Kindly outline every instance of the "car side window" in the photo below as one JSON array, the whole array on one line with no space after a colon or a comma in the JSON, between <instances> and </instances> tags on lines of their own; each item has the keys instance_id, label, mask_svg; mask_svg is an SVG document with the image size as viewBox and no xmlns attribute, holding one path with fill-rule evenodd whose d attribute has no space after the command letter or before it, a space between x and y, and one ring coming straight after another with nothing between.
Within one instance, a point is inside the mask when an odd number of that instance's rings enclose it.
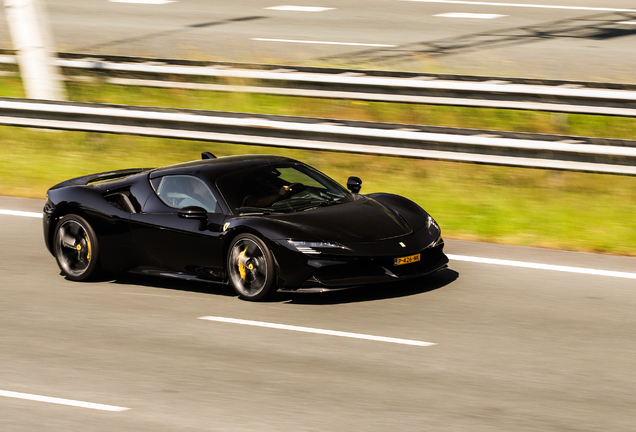
<instances>
[{"instance_id":1,"label":"car side window","mask_svg":"<svg viewBox=\"0 0 636 432\"><path fill-rule=\"evenodd\" d=\"M188 175L169 175L162 178L157 188L157 194L164 203L171 207L179 209L190 206L196 206L201 207L210 212L220 212L220 208L216 199L206 184L200 179L196 177Z\"/></svg>"}]
</instances>

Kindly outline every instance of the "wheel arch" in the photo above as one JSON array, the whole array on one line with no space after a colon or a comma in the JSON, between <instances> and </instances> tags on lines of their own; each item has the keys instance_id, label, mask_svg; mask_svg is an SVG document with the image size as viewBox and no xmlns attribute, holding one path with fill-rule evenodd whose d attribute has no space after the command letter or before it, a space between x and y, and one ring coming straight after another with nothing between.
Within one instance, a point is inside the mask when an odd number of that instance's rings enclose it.
<instances>
[{"instance_id":1,"label":"wheel arch","mask_svg":"<svg viewBox=\"0 0 636 432\"><path fill-rule=\"evenodd\" d=\"M255 228L247 225L240 225L228 232L223 243L222 249L223 257L223 264L224 270L227 274L228 268L227 257L231 245L238 236L242 234L250 234L254 235L262 240L268 248L272 256L274 263L275 276L276 275L280 274L280 268L275 251L275 243L268 239L268 238Z\"/></svg>"}]
</instances>

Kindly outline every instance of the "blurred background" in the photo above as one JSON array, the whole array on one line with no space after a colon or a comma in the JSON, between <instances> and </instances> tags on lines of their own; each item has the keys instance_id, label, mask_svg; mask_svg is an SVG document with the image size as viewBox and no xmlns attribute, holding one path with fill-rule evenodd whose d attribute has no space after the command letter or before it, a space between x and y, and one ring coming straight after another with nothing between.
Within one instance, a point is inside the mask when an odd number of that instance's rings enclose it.
<instances>
[{"instance_id":1,"label":"blurred background","mask_svg":"<svg viewBox=\"0 0 636 432\"><path fill-rule=\"evenodd\" d=\"M580 86L568 81L609 83L616 85L635 83L636 10L631 1L547 0L521 3L426 0L302 1L290 5L267 1L141 0L41 0L45 41L51 53L78 53L87 58L111 55L141 57L149 66L170 59L279 65L280 69L303 66L399 72L478 75L505 82L506 77L565 81L564 88ZM636 185L632 177L331 153L76 132L48 132L2 126L2 149L0 153L0 194L41 198L49 186L70 177L119 168L161 165L197 158L204 149L220 155L240 153L284 153L313 164L342 183L351 174L364 177L364 192L386 191L404 194L420 203L439 219L450 237L505 243L630 254L636 253L636 227L632 218L623 217L636 211ZM122 85L95 69L77 77L64 72L64 98L75 101L242 112L520 132L633 140L636 130L633 118L454 106L372 102L187 89L198 78L158 75L154 85ZM15 64L3 61L0 96L25 97ZM4 17L0 21L0 47L8 60L14 55L8 11L11 1L5 1ZM246 80L215 78L213 84L242 86ZM47 155L33 162L28 154ZM156 81L170 81L162 89Z\"/></svg>"}]
</instances>

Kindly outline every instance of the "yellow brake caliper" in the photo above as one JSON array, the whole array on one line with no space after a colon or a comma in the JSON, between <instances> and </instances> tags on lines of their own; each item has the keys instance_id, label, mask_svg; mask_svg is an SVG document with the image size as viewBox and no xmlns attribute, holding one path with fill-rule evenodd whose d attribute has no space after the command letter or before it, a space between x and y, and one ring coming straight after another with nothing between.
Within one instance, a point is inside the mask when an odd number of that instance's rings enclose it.
<instances>
[{"instance_id":1,"label":"yellow brake caliper","mask_svg":"<svg viewBox=\"0 0 636 432\"><path fill-rule=\"evenodd\" d=\"M243 257L244 258L247 251L247 247L239 254L238 261L238 267L241 278L245 281L246 281L246 269L242 261L241 257Z\"/></svg>"},{"instance_id":2,"label":"yellow brake caliper","mask_svg":"<svg viewBox=\"0 0 636 432\"><path fill-rule=\"evenodd\" d=\"M88 250L87 255L87 261L90 262L91 256L91 244L87 235L85 235L85 238Z\"/></svg>"}]
</instances>

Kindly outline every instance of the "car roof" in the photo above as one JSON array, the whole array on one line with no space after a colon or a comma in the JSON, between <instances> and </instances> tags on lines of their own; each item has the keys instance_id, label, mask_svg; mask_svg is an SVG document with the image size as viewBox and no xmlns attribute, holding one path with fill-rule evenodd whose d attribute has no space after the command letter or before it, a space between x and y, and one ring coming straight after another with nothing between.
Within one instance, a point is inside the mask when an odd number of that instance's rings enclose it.
<instances>
[{"instance_id":1,"label":"car roof","mask_svg":"<svg viewBox=\"0 0 636 432\"><path fill-rule=\"evenodd\" d=\"M217 178L224 174L246 168L250 168L279 163L299 163L295 160L284 156L268 155L238 155L236 156L226 156L213 159L206 159L187 162L154 169L150 174L151 179L167 175L198 175L204 172L207 178Z\"/></svg>"}]
</instances>

